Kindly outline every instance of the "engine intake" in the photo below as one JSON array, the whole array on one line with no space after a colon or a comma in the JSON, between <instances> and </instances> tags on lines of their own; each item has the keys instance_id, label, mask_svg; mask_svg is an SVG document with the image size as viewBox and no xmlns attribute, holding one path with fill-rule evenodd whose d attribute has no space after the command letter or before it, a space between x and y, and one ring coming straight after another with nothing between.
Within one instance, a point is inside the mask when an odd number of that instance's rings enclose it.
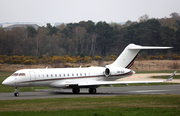
<instances>
[{"instance_id":1,"label":"engine intake","mask_svg":"<svg viewBox=\"0 0 180 116\"><path fill-rule=\"evenodd\" d=\"M129 69L124 68L120 67L109 67L105 69L104 75L107 77L109 77L111 74L112 76L125 74L132 71Z\"/></svg>"},{"instance_id":2,"label":"engine intake","mask_svg":"<svg viewBox=\"0 0 180 116\"><path fill-rule=\"evenodd\" d=\"M111 75L109 68L106 68L105 71L105 76L108 77Z\"/></svg>"}]
</instances>

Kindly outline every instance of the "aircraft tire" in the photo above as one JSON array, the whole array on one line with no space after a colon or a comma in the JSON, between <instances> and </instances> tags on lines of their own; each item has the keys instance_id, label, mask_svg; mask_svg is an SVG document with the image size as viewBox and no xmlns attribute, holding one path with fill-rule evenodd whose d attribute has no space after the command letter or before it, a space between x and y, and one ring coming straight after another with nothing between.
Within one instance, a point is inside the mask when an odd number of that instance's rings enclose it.
<instances>
[{"instance_id":1,"label":"aircraft tire","mask_svg":"<svg viewBox=\"0 0 180 116\"><path fill-rule=\"evenodd\" d=\"M19 93L14 93L14 96L17 97L19 96Z\"/></svg>"},{"instance_id":2,"label":"aircraft tire","mask_svg":"<svg viewBox=\"0 0 180 116\"><path fill-rule=\"evenodd\" d=\"M79 94L80 93L80 89L78 88L73 88L72 91L74 94Z\"/></svg>"},{"instance_id":3,"label":"aircraft tire","mask_svg":"<svg viewBox=\"0 0 180 116\"><path fill-rule=\"evenodd\" d=\"M96 94L97 91L96 88L89 88L89 93L92 94Z\"/></svg>"}]
</instances>

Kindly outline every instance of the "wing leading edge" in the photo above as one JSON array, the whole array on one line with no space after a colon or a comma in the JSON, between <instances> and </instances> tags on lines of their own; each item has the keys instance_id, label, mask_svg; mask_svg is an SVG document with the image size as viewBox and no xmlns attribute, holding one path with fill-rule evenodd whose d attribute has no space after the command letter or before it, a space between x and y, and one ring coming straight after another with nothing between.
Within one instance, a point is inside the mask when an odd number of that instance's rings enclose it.
<instances>
[{"instance_id":1,"label":"wing leading edge","mask_svg":"<svg viewBox=\"0 0 180 116\"><path fill-rule=\"evenodd\" d=\"M81 82L68 82L58 83L58 82L51 84L51 86L56 87L61 87L59 86L63 87L61 86L68 87L75 87L79 86L77 87L92 86L99 86L104 85L119 84L125 84L140 83L145 83L143 84L150 83L160 83L167 82L172 80L177 71L176 71L170 76L169 76L167 80L151 81L97 81Z\"/></svg>"}]
</instances>

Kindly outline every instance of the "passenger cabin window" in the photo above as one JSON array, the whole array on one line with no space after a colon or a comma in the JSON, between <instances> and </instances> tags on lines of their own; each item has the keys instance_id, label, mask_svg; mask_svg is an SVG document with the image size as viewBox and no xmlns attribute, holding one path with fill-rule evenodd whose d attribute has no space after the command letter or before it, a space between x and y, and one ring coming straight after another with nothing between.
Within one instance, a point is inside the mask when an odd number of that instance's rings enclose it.
<instances>
[{"instance_id":1,"label":"passenger cabin window","mask_svg":"<svg viewBox=\"0 0 180 116\"><path fill-rule=\"evenodd\" d=\"M74 74L71 75L74 76Z\"/></svg>"},{"instance_id":2,"label":"passenger cabin window","mask_svg":"<svg viewBox=\"0 0 180 116\"><path fill-rule=\"evenodd\" d=\"M48 78L48 73L47 76Z\"/></svg>"},{"instance_id":3,"label":"passenger cabin window","mask_svg":"<svg viewBox=\"0 0 180 116\"><path fill-rule=\"evenodd\" d=\"M52 73L51 76L52 77L53 77Z\"/></svg>"},{"instance_id":4,"label":"passenger cabin window","mask_svg":"<svg viewBox=\"0 0 180 116\"><path fill-rule=\"evenodd\" d=\"M61 77L61 74L59 74L59 77Z\"/></svg>"},{"instance_id":5,"label":"passenger cabin window","mask_svg":"<svg viewBox=\"0 0 180 116\"><path fill-rule=\"evenodd\" d=\"M55 77L57 77L57 74L55 74Z\"/></svg>"},{"instance_id":6,"label":"passenger cabin window","mask_svg":"<svg viewBox=\"0 0 180 116\"><path fill-rule=\"evenodd\" d=\"M38 77L40 77L40 74L38 74Z\"/></svg>"}]
</instances>

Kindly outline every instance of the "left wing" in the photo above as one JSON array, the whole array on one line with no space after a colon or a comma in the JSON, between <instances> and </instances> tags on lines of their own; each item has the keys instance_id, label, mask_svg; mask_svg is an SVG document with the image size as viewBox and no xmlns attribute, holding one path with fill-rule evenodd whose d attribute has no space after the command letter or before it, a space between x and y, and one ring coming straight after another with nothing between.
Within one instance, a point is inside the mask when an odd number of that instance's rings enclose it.
<instances>
[{"instance_id":1,"label":"left wing","mask_svg":"<svg viewBox=\"0 0 180 116\"><path fill-rule=\"evenodd\" d=\"M172 80L175 75L177 71L175 71L171 76L170 75L166 81L162 80L156 81L99 81L85 82L81 82L77 85L80 86L87 86L100 85L98 86L103 85L120 84L125 84L140 83L161 83L165 82L172 81Z\"/></svg>"},{"instance_id":2,"label":"left wing","mask_svg":"<svg viewBox=\"0 0 180 116\"><path fill-rule=\"evenodd\" d=\"M164 81L165 80L153 81L95 81L79 82L65 82L67 81L61 82L63 81L59 82L58 81L49 85L52 87L75 87L80 86L78 87L89 86L99 86L104 85L119 84L125 84L140 83L146 83L144 84L149 83L161 83L165 82L170 81L172 80L174 76L177 71L175 71L168 79Z\"/></svg>"}]
</instances>

